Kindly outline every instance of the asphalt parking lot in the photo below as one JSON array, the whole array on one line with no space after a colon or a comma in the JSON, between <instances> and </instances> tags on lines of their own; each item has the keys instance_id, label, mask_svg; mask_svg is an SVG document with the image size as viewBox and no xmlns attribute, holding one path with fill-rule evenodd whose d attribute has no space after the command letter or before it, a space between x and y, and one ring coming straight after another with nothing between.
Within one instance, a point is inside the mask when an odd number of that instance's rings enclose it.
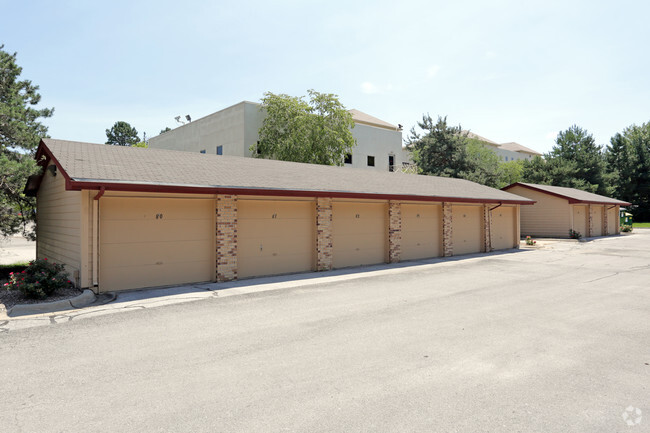
<instances>
[{"instance_id":1,"label":"asphalt parking lot","mask_svg":"<svg viewBox=\"0 0 650 433\"><path fill-rule=\"evenodd\" d=\"M219 290L193 302L171 302L148 308L144 299L138 307L71 314L66 321L48 315L50 325L0 331L0 432L78 432L101 431L140 432L186 431L191 432L635 432L650 431L650 230L636 230L632 235L596 239L588 242L539 242L537 248L371 268L369 273L342 272L319 281L312 276L279 278L265 286L255 279L233 286L238 296L219 296Z\"/></svg>"}]
</instances>

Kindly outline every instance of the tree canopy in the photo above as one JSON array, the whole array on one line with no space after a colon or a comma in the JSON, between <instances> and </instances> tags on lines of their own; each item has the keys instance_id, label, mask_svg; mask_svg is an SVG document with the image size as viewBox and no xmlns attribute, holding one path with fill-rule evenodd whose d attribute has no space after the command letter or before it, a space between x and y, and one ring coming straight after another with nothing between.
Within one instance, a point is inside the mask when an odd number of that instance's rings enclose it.
<instances>
[{"instance_id":1,"label":"tree canopy","mask_svg":"<svg viewBox=\"0 0 650 433\"><path fill-rule=\"evenodd\" d=\"M477 139L469 137L469 133L463 130L461 126L449 126L446 117L439 116L435 124L430 115L426 114L417 124L421 132L417 131L415 127L411 129L410 134L406 141L407 145L418 168L418 172L422 174L449 177L462 178L493 187L504 187L521 170L505 169L497 154L486 147L486 144Z\"/></svg>"},{"instance_id":2,"label":"tree canopy","mask_svg":"<svg viewBox=\"0 0 650 433\"><path fill-rule=\"evenodd\" d=\"M303 97L294 97L284 94L264 93L261 109L265 114L262 126L259 132L259 142L250 149L255 157L327 165L343 165L345 155L351 152L356 143L351 132L354 124L351 113L341 104L336 95L316 92L308 89L309 101L305 101Z\"/></svg>"},{"instance_id":3,"label":"tree canopy","mask_svg":"<svg viewBox=\"0 0 650 433\"><path fill-rule=\"evenodd\" d=\"M106 129L106 133L107 139L106 144L124 146L130 146L134 145L140 141L137 130L128 123L124 121L117 121L110 129Z\"/></svg>"},{"instance_id":4,"label":"tree canopy","mask_svg":"<svg viewBox=\"0 0 650 433\"><path fill-rule=\"evenodd\" d=\"M5 236L17 233L22 229L24 235L33 238L34 234L30 227L29 223L34 221L35 211L35 200L22 193L28 177L39 170L33 157L41 137L47 137L47 127L42 124L40 119L52 116L53 108L36 108L40 100L39 87L29 80L19 79L23 69L16 63L17 53L10 54L4 50L4 45L0 45L0 232Z\"/></svg>"},{"instance_id":5,"label":"tree canopy","mask_svg":"<svg viewBox=\"0 0 650 433\"><path fill-rule=\"evenodd\" d=\"M597 145L592 135L577 125L573 125L566 130L559 133L556 139L556 144L551 151L542 158L538 157L525 163L523 176L524 180L528 182L575 188L607 196L613 192L610 183L611 177L608 173L605 155L601 146Z\"/></svg>"}]
</instances>

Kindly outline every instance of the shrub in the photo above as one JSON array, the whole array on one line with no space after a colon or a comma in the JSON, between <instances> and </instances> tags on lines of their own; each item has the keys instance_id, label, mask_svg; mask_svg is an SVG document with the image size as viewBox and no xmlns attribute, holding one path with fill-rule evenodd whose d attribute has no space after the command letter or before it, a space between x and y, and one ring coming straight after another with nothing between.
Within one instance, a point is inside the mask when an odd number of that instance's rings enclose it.
<instances>
[{"instance_id":1,"label":"shrub","mask_svg":"<svg viewBox=\"0 0 650 433\"><path fill-rule=\"evenodd\" d=\"M46 259L37 259L30 262L28 267L20 273L16 272L10 273L10 281L4 285L9 290L19 290L26 298L39 299L43 299L53 294L56 290L68 287L72 284L67 274L63 265L51 262Z\"/></svg>"},{"instance_id":2,"label":"shrub","mask_svg":"<svg viewBox=\"0 0 650 433\"><path fill-rule=\"evenodd\" d=\"M631 232L633 229L632 225L623 225L620 227L620 231L623 232Z\"/></svg>"},{"instance_id":3,"label":"shrub","mask_svg":"<svg viewBox=\"0 0 650 433\"><path fill-rule=\"evenodd\" d=\"M578 239L578 240L582 238L582 234L581 233L571 229L569 231L569 237L572 239Z\"/></svg>"},{"instance_id":4,"label":"shrub","mask_svg":"<svg viewBox=\"0 0 650 433\"><path fill-rule=\"evenodd\" d=\"M530 237L532 236L527 236L525 240L526 244L527 245L534 246L536 243L537 242Z\"/></svg>"}]
</instances>

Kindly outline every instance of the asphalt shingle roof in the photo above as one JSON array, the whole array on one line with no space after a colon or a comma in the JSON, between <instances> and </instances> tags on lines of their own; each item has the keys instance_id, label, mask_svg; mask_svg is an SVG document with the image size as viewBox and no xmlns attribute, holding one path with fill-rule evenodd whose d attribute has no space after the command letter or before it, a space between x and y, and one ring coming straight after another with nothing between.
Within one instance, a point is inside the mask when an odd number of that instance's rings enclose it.
<instances>
[{"instance_id":1,"label":"asphalt shingle roof","mask_svg":"<svg viewBox=\"0 0 650 433\"><path fill-rule=\"evenodd\" d=\"M571 202L599 204L608 204L625 206L631 204L630 203L577 189L573 188L553 186L547 185L518 182L502 189L506 190L517 185L540 191L549 193L553 195L562 197L567 199Z\"/></svg>"},{"instance_id":2,"label":"asphalt shingle roof","mask_svg":"<svg viewBox=\"0 0 650 433\"><path fill-rule=\"evenodd\" d=\"M503 149L506 150L517 152L521 152L528 153L541 156L542 154L536 151L526 147L518 143L514 142L510 142L506 143L500 144L498 146Z\"/></svg>"},{"instance_id":3,"label":"asphalt shingle roof","mask_svg":"<svg viewBox=\"0 0 650 433\"><path fill-rule=\"evenodd\" d=\"M261 159L205 154L168 150L125 147L50 139L43 139L38 152L51 155L68 178L73 189L97 189L100 185L110 189L119 189L120 185L129 185L133 191L137 185L149 191L156 187L189 187L205 189L205 193L225 193L229 190L257 190L261 194L279 195L283 192L303 193L312 192L322 196L348 194L356 197L391 196L424 200L432 200L437 197L458 201L501 202L532 204L532 200L503 191L461 179L376 171L368 169L356 169Z\"/></svg>"}]
</instances>

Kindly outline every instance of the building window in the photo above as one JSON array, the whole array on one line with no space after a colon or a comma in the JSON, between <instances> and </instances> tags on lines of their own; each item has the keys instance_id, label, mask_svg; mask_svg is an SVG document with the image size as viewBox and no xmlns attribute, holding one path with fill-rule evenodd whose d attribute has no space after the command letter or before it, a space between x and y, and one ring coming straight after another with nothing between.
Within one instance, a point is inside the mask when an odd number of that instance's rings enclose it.
<instances>
[{"instance_id":1,"label":"building window","mask_svg":"<svg viewBox=\"0 0 650 433\"><path fill-rule=\"evenodd\" d=\"M389 172L393 172L394 170L394 155L389 155Z\"/></svg>"},{"instance_id":2,"label":"building window","mask_svg":"<svg viewBox=\"0 0 650 433\"><path fill-rule=\"evenodd\" d=\"M368 156L367 159L367 165L370 166L374 167L375 165L375 157L373 156Z\"/></svg>"},{"instance_id":3,"label":"building window","mask_svg":"<svg viewBox=\"0 0 650 433\"><path fill-rule=\"evenodd\" d=\"M344 159L344 163L347 164L352 164L352 154L349 153L345 155Z\"/></svg>"},{"instance_id":4,"label":"building window","mask_svg":"<svg viewBox=\"0 0 650 433\"><path fill-rule=\"evenodd\" d=\"M216 154L219 155L223 155L223 147L224 146L221 145L217 146L216 150Z\"/></svg>"},{"instance_id":5,"label":"building window","mask_svg":"<svg viewBox=\"0 0 650 433\"><path fill-rule=\"evenodd\" d=\"M206 154L206 150L204 149L199 151L201 152L199 153L203 154Z\"/></svg>"}]
</instances>

